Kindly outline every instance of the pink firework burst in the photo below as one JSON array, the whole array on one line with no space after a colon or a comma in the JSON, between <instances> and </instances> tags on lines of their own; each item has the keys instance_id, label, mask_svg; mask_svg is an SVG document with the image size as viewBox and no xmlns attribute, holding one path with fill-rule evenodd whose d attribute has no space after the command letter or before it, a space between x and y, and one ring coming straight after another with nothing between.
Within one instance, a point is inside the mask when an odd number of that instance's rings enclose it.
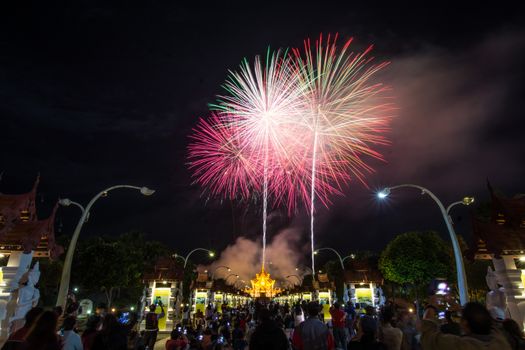
<instances>
[{"instance_id":1,"label":"pink firework burst","mask_svg":"<svg viewBox=\"0 0 525 350\"><path fill-rule=\"evenodd\" d=\"M209 190L211 196L234 199L238 197L247 198L254 193L260 192L258 161L244 146L245 142L234 125L227 122L227 115L220 117L213 113L208 120L200 119L190 138L192 141L188 147L189 168L193 173L194 181Z\"/></svg>"},{"instance_id":2,"label":"pink firework burst","mask_svg":"<svg viewBox=\"0 0 525 350\"><path fill-rule=\"evenodd\" d=\"M346 41L340 50L337 46L337 34L333 37L329 34L325 41L322 35L316 40L313 48L310 39L305 40L303 50L294 49L293 53L303 92L302 118L300 122L310 136L309 143L309 186L314 192L310 193L307 207L315 196L327 207L330 202L330 194L341 194L341 186L354 177L366 185L365 179L366 173L374 171L366 162L367 157L383 159L380 153L373 149L375 145L388 143L384 136L393 110L388 87L375 80L377 73L386 66L387 62L373 64L373 57L369 57L372 45L361 53L353 53L349 49L352 39Z\"/></svg>"}]
</instances>

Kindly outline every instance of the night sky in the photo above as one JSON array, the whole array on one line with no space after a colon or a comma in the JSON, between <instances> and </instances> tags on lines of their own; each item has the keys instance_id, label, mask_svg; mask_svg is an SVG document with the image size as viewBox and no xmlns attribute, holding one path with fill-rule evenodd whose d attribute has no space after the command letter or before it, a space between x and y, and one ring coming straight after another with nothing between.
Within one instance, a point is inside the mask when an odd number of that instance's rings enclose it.
<instances>
[{"instance_id":1,"label":"night sky","mask_svg":"<svg viewBox=\"0 0 525 350\"><path fill-rule=\"evenodd\" d=\"M56 199L67 197L84 204L98 191L115 184L144 185L158 190L154 196L145 198L135 191L117 190L96 204L81 236L119 234L136 228L182 252L200 245L220 250L240 235L256 238L261 234L260 204L210 200L201 196L202 189L192 184L185 160L188 135L198 118L208 115L207 103L213 102L229 69L236 69L242 58L264 53L267 47L300 47L304 38L335 31L343 38L354 37L356 50L373 43L375 58L393 62L381 77L393 87L399 109L389 137L393 145L382 149L387 162L370 161L377 171L368 177L369 189L354 181L345 189L346 198L335 198L331 208L318 210L318 246L333 246L345 252L358 249L379 250L397 234L414 229L446 230L436 205L414 190L399 190L387 203L379 204L372 191L383 186L409 182L427 186L447 204L473 194L479 202L488 200L487 181L508 195L525 192L524 92L525 30L522 12L502 2L461 8L456 5L418 3L413 6L400 6L398 2L373 7L301 2L286 6L262 2L210 7L198 2L193 9L174 2L150 1L146 7L130 6L125 1L108 5L106 1L80 1L52 6L48 3L24 8L3 8L0 15L0 171L4 172L0 187L1 193L27 192L40 172L39 205L41 217L47 216ZM286 226L302 227L307 240L308 218L303 212L289 219L278 209L271 214L270 237ZM79 214L77 208L60 208L57 219L62 234L71 234ZM452 214L460 233L469 236L469 210L458 206Z\"/></svg>"}]
</instances>

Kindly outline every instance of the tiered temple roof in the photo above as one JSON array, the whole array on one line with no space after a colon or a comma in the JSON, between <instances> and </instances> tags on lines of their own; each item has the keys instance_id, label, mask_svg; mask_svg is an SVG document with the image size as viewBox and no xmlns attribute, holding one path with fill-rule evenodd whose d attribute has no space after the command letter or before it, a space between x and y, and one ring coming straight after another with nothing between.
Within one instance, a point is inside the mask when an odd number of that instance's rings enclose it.
<instances>
[{"instance_id":1,"label":"tiered temple roof","mask_svg":"<svg viewBox=\"0 0 525 350\"><path fill-rule=\"evenodd\" d=\"M153 281L178 281L182 280L184 274L183 269L173 258L169 257L163 257L158 259L154 267L154 271L144 273L143 280L148 282Z\"/></svg>"},{"instance_id":2,"label":"tiered temple roof","mask_svg":"<svg viewBox=\"0 0 525 350\"><path fill-rule=\"evenodd\" d=\"M470 248L470 256L479 259L490 259L492 255L498 256L505 255L522 255L525 251L525 195L519 194L511 198L506 197L501 194L495 192L489 183L488 185L491 197L491 205L489 217L473 216L472 220L473 226L474 247Z\"/></svg>"},{"instance_id":3,"label":"tiered temple roof","mask_svg":"<svg viewBox=\"0 0 525 350\"><path fill-rule=\"evenodd\" d=\"M251 288L245 289L245 292L251 295L252 297L257 298L262 297L271 298L278 294L282 290L274 287L275 281L270 276L270 274L265 271L263 266L260 273L256 273L256 278L251 280Z\"/></svg>"},{"instance_id":4,"label":"tiered temple roof","mask_svg":"<svg viewBox=\"0 0 525 350\"><path fill-rule=\"evenodd\" d=\"M363 260L351 260L351 261L347 270L345 270L344 277L346 283L368 283L373 282L379 284L383 284L383 277L381 273L377 268L374 263L371 262L370 259L365 259Z\"/></svg>"},{"instance_id":5,"label":"tiered temple roof","mask_svg":"<svg viewBox=\"0 0 525 350\"><path fill-rule=\"evenodd\" d=\"M0 193L0 253L9 253L13 251L22 251L26 253L33 251L35 256L56 258L63 252L63 248L55 243L54 225L56 212L58 205L58 201L50 216L40 221L37 216L35 203L37 187L40 179L38 177L31 191L24 194L8 194Z\"/></svg>"}]
</instances>

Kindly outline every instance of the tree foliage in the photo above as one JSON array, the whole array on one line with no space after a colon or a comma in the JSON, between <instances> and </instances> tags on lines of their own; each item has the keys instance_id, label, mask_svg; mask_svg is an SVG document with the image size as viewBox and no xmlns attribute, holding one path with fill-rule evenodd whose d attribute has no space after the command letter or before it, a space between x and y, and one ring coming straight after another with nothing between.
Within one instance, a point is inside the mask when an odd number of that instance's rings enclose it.
<instances>
[{"instance_id":1,"label":"tree foliage","mask_svg":"<svg viewBox=\"0 0 525 350\"><path fill-rule=\"evenodd\" d=\"M436 232L430 231L424 232L408 232L400 235L390 242L382 253L379 262L379 267L386 279L399 284L411 284L415 286L421 286L427 284L434 278L439 277L450 278L453 273L449 246L439 236Z\"/></svg>"},{"instance_id":2,"label":"tree foliage","mask_svg":"<svg viewBox=\"0 0 525 350\"><path fill-rule=\"evenodd\" d=\"M344 272L341 267L339 260L329 260L324 266L324 271L328 273L329 280L334 281L336 295L338 300L341 301L343 300L344 288Z\"/></svg>"},{"instance_id":3,"label":"tree foliage","mask_svg":"<svg viewBox=\"0 0 525 350\"><path fill-rule=\"evenodd\" d=\"M72 272L72 285L78 286L84 294L96 294L102 291L120 290L118 296L120 302L133 303L140 298L143 289L142 276L144 272L152 268L158 257L168 255L168 248L159 242L146 240L143 234L136 232L131 232L116 237L95 237L79 242L75 255Z\"/></svg>"}]
</instances>

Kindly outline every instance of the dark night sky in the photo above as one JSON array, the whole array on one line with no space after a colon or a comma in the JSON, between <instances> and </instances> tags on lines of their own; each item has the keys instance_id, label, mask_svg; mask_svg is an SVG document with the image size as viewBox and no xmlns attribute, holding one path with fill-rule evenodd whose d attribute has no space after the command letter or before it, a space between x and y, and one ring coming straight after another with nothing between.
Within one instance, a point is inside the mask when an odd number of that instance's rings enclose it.
<instances>
[{"instance_id":1,"label":"dark night sky","mask_svg":"<svg viewBox=\"0 0 525 350\"><path fill-rule=\"evenodd\" d=\"M136 228L182 252L199 245L223 248L241 233L254 237L260 233L258 207L252 204L244 217L244 205L201 199L201 189L192 185L185 163L187 136L198 117L207 115L207 105L219 91L228 69L234 69L243 57L263 53L267 46L278 47L300 46L303 38L329 32L356 38L358 48L374 42L376 58L393 62L383 77L394 88L400 110L392 125L392 146L383 150L387 164L374 163L377 172L369 177L370 189L406 182L421 184L433 190L446 204L471 193L481 201L487 199L486 180L509 195L525 191L525 146L523 114L525 31L522 12L499 1L490 7L466 7L424 4L400 6L398 2L385 6L342 6L326 3L313 5L303 2L286 6L256 2L264 8L252 8L250 3L212 8L198 2L193 9L174 2L150 1L147 7L127 6L125 1L107 6L106 1L77 1L75 5L68 4L2 9L0 17L0 171L5 171L0 190L7 193L28 191L37 173L41 172L41 212L44 217L59 196L85 203L102 188L119 183L146 185L159 191L147 199L131 191L117 191L97 203L82 235L117 234ZM380 249L396 234L413 229L446 230L435 204L412 190L397 192L387 205L378 205L370 190L352 182L345 198L335 198L332 208L319 210L318 245L330 245L346 251L354 249ZM299 215L289 221L276 214L270 235L288 223L307 229L306 216ZM72 232L78 213L72 207L59 211L64 233ZM461 233L468 234L468 210L459 207L453 212Z\"/></svg>"}]
</instances>

